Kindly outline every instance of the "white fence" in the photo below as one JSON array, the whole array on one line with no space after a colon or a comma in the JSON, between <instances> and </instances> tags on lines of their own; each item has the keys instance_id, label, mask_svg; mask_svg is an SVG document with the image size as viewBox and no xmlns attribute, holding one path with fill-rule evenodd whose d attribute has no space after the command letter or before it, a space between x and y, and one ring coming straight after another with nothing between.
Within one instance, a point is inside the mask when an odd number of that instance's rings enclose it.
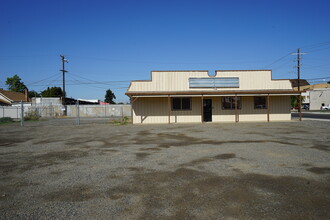
<instances>
[{"instance_id":1,"label":"white fence","mask_svg":"<svg viewBox=\"0 0 330 220\"><path fill-rule=\"evenodd\" d=\"M9 117L13 119L20 119L21 117L21 107L19 106L0 106L0 118Z\"/></svg>"},{"instance_id":2,"label":"white fence","mask_svg":"<svg viewBox=\"0 0 330 220\"><path fill-rule=\"evenodd\" d=\"M131 105L78 105L80 106L74 105L68 105L67 108L67 116L70 117L77 117L78 115L78 107L79 109L79 116L82 117L102 117L106 118L119 117L130 117L131 115Z\"/></svg>"},{"instance_id":3,"label":"white fence","mask_svg":"<svg viewBox=\"0 0 330 220\"><path fill-rule=\"evenodd\" d=\"M127 117L131 117L131 105L70 105L66 106L67 112L67 117L79 117L83 118L85 117L110 118ZM24 112L24 116L28 116L31 113L35 113L42 118L55 118L63 115L64 106L60 105L35 105L23 105ZM0 106L0 118L9 117L15 119L21 119L21 106Z\"/></svg>"}]
</instances>

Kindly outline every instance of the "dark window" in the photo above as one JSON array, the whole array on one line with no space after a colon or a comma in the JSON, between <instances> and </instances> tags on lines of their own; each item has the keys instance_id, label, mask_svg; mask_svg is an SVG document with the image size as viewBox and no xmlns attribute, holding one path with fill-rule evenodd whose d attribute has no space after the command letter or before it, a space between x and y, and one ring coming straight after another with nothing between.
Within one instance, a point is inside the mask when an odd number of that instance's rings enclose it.
<instances>
[{"instance_id":1,"label":"dark window","mask_svg":"<svg viewBox=\"0 0 330 220\"><path fill-rule=\"evenodd\" d=\"M191 110L191 98L172 98L172 110Z\"/></svg>"},{"instance_id":2,"label":"dark window","mask_svg":"<svg viewBox=\"0 0 330 220\"><path fill-rule=\"evenodd\" d=\"M235 97L222 97L222 109L226 110L229 109L235 109ZM237 97L237 109L241 109L241 102L240 97Z\"/></svg>"},{"instance_id":3,"label":"dark window","mask_svg":"<svg viewBox=\"0 0 330 220\"><path fill-rule=\"evenodd\" d=\"M179 98L172 98L172 110L181 110L181 99Z\"/></svg>"},{"instance_id":4,"label":"dark window","mask_svg":"<svg viewBox=\"0 0 330 220\"><path fill-rule=\"evenodd\" d=\"M182 110L190 110L191 108L191 99L189 98L182 98Z\"/></svg>"},{"instance_id":5,"label":"dark window","mask_svg":"<svg viewBox=\"0 0 330 220\"><path fill-rule=\"evenodd\" d=\"M267 104L266 97L262 96L256 96L258 97L254 97L254 108L257 109L265 109L267 108Z\"/></svg>"}]
</instances>

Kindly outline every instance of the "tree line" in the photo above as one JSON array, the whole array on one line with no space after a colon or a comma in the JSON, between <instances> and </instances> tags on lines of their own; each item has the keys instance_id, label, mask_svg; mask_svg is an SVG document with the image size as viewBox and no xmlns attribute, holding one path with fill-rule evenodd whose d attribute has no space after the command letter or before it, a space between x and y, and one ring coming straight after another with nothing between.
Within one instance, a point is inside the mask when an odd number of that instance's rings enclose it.
<instances>
[{"instance_id":1,"label":"tree line","mask_svg":"<svg viewBox=\"0 0 330 220\"><path fill-rule=\"evenodd\" d=\"M46 87L48 88L40 92L35 91L35 90L28 91L28 94L29 98L36 97L63 97L64 95L63 91L61 87ZM16 74L12 77L8 77L6 81L6 85L7 85L9 91L24 93L26 88L27 89L28 89L26 85L21 81L22 79ZM116 98L115 94L109 89L106 92L104 102L106 102L112 104L116 104L114 101Z\"/></svg>"}]
</instances>

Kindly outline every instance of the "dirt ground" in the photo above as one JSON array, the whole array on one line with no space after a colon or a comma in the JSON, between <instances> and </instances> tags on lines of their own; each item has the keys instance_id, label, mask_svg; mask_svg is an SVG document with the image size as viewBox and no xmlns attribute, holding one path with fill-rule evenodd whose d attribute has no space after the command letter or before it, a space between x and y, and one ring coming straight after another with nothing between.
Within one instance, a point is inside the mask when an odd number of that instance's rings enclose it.
<instances>
[{"instance_id":1,"label":"dirt ground","mask_svg":"<svg viewBox=\"0 0 330 220\"><path fill-rule=\"evenodd\" d=\"M20 128L17 124L0 125L0 219L7 219L330 219L330 123L325 121L293 121L289 122L255 123L148 125L125 125L117 126L109 124L61 125L53 126L46 123L31 122Z\"/></svg>"}]
</instances>

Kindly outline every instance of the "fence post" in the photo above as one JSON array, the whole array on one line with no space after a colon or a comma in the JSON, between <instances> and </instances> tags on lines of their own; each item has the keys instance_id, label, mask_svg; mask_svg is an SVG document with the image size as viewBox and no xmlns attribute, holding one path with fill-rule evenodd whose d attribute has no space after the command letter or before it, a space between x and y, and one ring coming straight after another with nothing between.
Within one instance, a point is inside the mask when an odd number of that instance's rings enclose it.
<instances>
[{"instance_id":1,"label":"fence post","mask_svg":"<svg viewBox=\"0 0 330 220\"><path fill-rule=\"evenodd\" d=\"M106 104L104 104L105 108L105 112L104 116L106 119Z\"/></svg>"},{"instance_id":2,"label":"fence post","mask_svg":"<svg viewBox=\"0 0 330 220\"><path fill-rule=\"evenodd\" d=\"M21 124L20 122L21 126L24 126L24 110L23 103L21 100Z\"/></svg>"},{"instance_id":3,"label":"fence post","mask_svg":"<svg viewBox=\"0 0 330 220\"><path fill-rule=\"evenodd\" d=\"M79 101L78 99L76 104L77 112L77 125L80 125L80 118L79 105Z\"/></svg>"},{"instance_id":4,"label":"fence post","mask_svg":"<svg viewBox=\"0 0 330 220\"><path fill-rule=\"evenodd\" d=\"M124 119L123 121L124 118L123 117L123 105L121 105L121 121L123 124Z\"/></svg>"}]
</instances>

